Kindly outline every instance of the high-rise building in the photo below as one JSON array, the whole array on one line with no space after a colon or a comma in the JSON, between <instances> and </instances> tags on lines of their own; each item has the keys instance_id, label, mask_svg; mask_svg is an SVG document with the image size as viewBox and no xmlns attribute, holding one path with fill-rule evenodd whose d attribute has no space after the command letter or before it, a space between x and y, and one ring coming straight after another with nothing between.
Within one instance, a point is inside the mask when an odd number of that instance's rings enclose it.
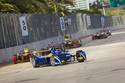
<instances>
[{"instance_id":1,"label":"high-rise building","mask_svg":"<svg viewBox=\"0 0 125 83\"><path fill-rule=\"evenodd\" d=\"M69 5L69 6L66 7L70 10L85 10L85 9L89 10L89 0L73 0L73 2L74 6Z\"/></svg>"}]
</instances>

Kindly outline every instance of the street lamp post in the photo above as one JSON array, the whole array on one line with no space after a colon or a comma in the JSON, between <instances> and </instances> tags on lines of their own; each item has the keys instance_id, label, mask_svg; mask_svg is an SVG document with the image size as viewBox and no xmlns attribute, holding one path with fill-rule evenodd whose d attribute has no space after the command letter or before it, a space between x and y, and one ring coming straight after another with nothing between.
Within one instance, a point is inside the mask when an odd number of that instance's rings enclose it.
<instances>
[{"instance_id":1,"label":"street lamp post","mask_svg":"<svg viewBox=\"0 0 125 83\"><path fill-rule=\"evenodd\" d=\"M104 0L102 0L102 3L103 13L104 17L106 14L105 7Z\"/></svg>"}]
</instances>

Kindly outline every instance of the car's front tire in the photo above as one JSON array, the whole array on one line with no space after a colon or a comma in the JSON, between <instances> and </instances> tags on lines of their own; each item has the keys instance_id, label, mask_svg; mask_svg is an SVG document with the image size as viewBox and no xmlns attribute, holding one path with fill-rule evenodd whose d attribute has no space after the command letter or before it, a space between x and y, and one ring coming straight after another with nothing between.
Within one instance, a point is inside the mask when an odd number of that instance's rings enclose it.
<instances>
[{"instance_id":1,"label":"car's front tire","mask_svg":"<svg viewBox=\"0 0 125 83\"><path fill-rule=\"evenodd\" d=\"M30 58L30 61L34 69L35 68L40 66L38 64L37 66L35 59L34 58Z\"/></svg>"},{"instance_id":2,"label":"car's front tire","mask_svg":"<svg viewBox=\"0 0 125 83\"><path fill-rule=\"evenodd\" d=\"M55 65L55 60L53 56L52 58L51 56L50 61L51 66L55 66L56 64Z\"/></svg>"},{"instance_id":3,"label":"car's front tire","mask_svg":"<svg viewBox=\"0 0 125 83\"><path fill-rule=\"evenodd\" d=\"M78 62L84 62L86 59L86 53L84 51L80 50L76 52L76 58Z\"/></svg>"}]
</instances>

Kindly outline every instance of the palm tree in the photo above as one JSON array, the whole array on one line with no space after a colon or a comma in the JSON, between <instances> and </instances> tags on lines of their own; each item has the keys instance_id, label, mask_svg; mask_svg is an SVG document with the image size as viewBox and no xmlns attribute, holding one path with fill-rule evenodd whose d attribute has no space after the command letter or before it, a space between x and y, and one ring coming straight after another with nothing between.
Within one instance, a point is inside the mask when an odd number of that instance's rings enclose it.
<instances>
[{"instance_id":1,"label":"palm tree","mask_svg":"<svg viewBox=\"0 0 125 83\"><path fill-rule=\"evenodd\" d=\"M58 0L60 1L54 0L1 0L0 3L0 11L3 12L13 12L28 13L60 13L66 11L64 5L65 4L69 4L70 2L70 5L72 0Z\"/></svg>"},{"instance_id":2,"label":"palm tree","mask_svg":"<svg viewBox=\"0 0 125 83\"><path fill-rule=\"evenodd\" d=\"M19 12L19 9L14 5L7 3L0 2L0 12L5 12L3 13L12 12L16 12L14 13Z\"/></svg>"}]
</instances>

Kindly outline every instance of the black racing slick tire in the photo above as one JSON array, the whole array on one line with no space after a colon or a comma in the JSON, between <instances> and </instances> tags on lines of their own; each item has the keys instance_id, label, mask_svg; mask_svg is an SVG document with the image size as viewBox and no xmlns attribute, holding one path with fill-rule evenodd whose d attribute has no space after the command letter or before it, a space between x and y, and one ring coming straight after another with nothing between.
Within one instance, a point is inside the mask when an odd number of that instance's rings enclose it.
<instances>
[{"instance_id":1,"label":"black racing slick tire","mask_svg":"<svg viewBox=\"0 0 125 83\"><path fill-rule=\"evenodd\" d=\"M40 67L39 66L38 64L37 66L35 59L34 58L30 58L30 61L33 67L34 68Z\"/></svg>"}]
</instances>

